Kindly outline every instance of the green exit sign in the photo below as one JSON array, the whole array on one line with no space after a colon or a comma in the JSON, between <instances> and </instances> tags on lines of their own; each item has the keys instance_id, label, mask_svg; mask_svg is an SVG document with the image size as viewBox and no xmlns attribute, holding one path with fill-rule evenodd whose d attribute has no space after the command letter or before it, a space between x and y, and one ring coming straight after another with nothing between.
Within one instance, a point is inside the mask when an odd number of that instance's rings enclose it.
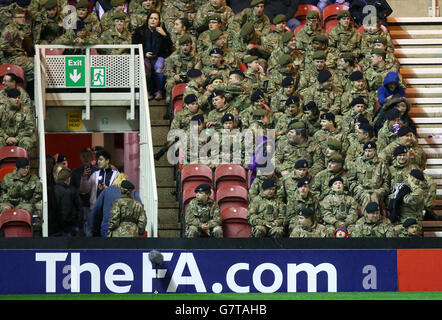
<instances>
[{"instance_id":1,"label":"green exit sign","mask_svg":"<svg viewBox=\"0 0 442 320\"><path fill-rule=\"evenodd\" d=\"M65 81L66 87L85 87L85 56L65 56Z\"/></svg>"}]
</instances>

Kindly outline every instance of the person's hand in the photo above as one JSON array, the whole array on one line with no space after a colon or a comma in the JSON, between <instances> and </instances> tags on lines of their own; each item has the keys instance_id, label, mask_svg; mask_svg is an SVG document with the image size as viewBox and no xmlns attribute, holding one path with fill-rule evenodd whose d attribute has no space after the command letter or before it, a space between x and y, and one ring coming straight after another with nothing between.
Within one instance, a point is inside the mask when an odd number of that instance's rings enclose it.
<instances>
[{"instance_id":1,"label":"person's hand","mask_svg":"<svg viewBox=\"0 0 442 320\"><path fill-rule=\"evenodd\" d=\"M151 52L146 52L145 56L148 58L150 58L154 57L154 54Z\"/></svg>"},{"instance_id":2,"label":"person's hand","mask_svg":"<svg viewBox=\"0 0 442 320\"><path fill-rule=\"evenodd\" d=\"M74 42L79 45L83 45L84 43L84 39L83 39L79 37L78 37L76 38L75 38Z\"/></svg>"},{"instance_id":3,"label":"person's hand","mask_svg":"<svg viewBox=\"0 0 442 320\"><path fill-rule=\"evenodd\" d=\"M289 171L287 170L283 170L282 172L281 170L281 175L284 176L289 174Z\"/></svg>"},{"instance_id":4,"label":"person's hand","mask_svg":"<svg viewBox=\"0 0 442 320\"><path fill-rule=\"evenodd\" d=\"M103 190L107 187L104 183L100 183L98 186L99 191L100 190Z\"/></svg>"},{"instance_id":5,"label":"person's hand","mask_svg":"<svg viewBox=\"0 0 442 320\"><path fill-rule=\"evenodd\" d=\"M205 223L201 224L201 229L205 230L206 231L210 229L209 224L208 223Z\"/></svg>"},{"instance_id":6,"label":"person's hand","mask_svg":"<svg viewBox=\"0 0 442 320\"><path fill-rule=\"evenodd\" d=\"M216 125L217 122L210 121L212 122L206 122L206 127L210 127Z\"/></svg>"},{"instance_id":7,"label":"person's hand","mask_svg":"<svg viewBox=\"0 0 442 320\"><path fill-rule=\"evenodd\" d=\"M83 176L85 177L87 176L91 173L91 169L90 166L89 166L85 168L83 172Z\"/></svg>"},{"instance_id":8,"label":"person's hand","mask_svg":"<svg viewBox=\"0 0 442 320\"><path fill-rule=\"evenodd\" d=\"M174 75L174 80L176 81L180 81L181 79L180 75Z\"/></svg>"},{"instance_id":9,"label":"person's hand","mask_svg":"<svg viewBox=\"0 0 442 320\"><path fill-rule=\"evenodd\" d=\"M9 137L6 139L6 143L9 145L13 145L17 143L19 141L15 138L13 137Z\"/></svg>"},{"instance_id":10,"label":"person's hand","mask_svg":"<svg viewBox=\"0 0 442 320\"><path fill-rule=\"evenodd\" d=\"M214 76L212 75L217 75L219 73L218 70L214 70L210 72L210 75Z\"/></svg>"},{"instance_id":11,"label":"person's hand","mask_svg":"<svg viewBox=\"0 0 442 320\"><path fill-rule=\"evenodd\" d=\"M163 28L161 26L157 26L159 27L156 27L156 31L163 36L166 36L167 35Z\"/></svg>"}]
</instances>

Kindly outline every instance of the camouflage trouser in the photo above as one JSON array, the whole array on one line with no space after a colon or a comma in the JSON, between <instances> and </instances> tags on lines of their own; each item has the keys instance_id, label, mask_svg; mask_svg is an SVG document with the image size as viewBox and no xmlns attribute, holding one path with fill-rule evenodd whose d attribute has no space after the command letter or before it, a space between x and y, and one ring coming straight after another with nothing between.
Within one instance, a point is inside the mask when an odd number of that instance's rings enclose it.
<instances>
[{"instance_id":1,"label":"camouflage trouser","mask_svg":"<svg viewBox=\"0 0 442 320\"><path fill-rule=\"evenodd\" d=\"M253 225L251 235L252 233L252 237L260 238L267 237L283 237L284 235L284 229L281 225L281 227L268 227L260 225L256 226L254 226Z\"/></svg>"},{"instance_id":2,"label":"camouflage trouser","mask_svg":"<svg viewBox=\"0 0 442 320\"><path fill-rule=\"evenodd\" d=\"M18 65L19 66L24 70L25 76L25 81L28 82L33 81L34 77L34 59L31 57L26 56L22 55L18 55L20 56L9 57L8 62L6 63Z\"/></svg>"},{"instance_id":3,"label":"camouflage trouser","mask_svg":"<svg viewBox=\"0 0 442 320\"><path fill-rule=\"evenodd\" d=\"M17 146L24 148L29 154L31 152L34 145L34 139L30 137L24 137L19 140ZM6 142L4 138L0 138L0 147L2 147L7 146Z\"/></svg>"},{"instance_id":4,"label":"camouflage trouser","mask_svg":"<svg viewBox=\"0 0 442 320\"><path fill-rule=\"evenodd\" d=\"M186 231L185 236L188 238L200 238L202 233L206 233L202 229L195 226L189 226ZM223 231L221 226L217 226L211 229L210 228L208 235L212 237L221 238L223 237Z\"/></svg>"}]
</instances>

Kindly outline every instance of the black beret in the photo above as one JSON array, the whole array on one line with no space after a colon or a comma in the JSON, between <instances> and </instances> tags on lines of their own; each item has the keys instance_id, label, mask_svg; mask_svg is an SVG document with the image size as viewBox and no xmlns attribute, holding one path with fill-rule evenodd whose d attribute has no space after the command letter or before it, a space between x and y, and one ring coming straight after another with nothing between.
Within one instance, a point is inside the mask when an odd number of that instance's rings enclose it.
<instances>
[{"instance_id":1,"label":"black beret","mask_svg":"<svg viewBox=\"0 0 442 320\"><path fill-rule=\"evenodd\" d=\"M187 77L190 78L195 78L201 76L202 74L201 70L197 69L192 69L187 72Z\"/></svg>"},{"instance_id":2,"label":"black beret","mask_svg":"<svg viewBox=\"0 0 442 320\"><path fill-rule=\"evenodd\" d=\"M221 119L221 123L223 123L227 121L234 121L235 118L233 114L229 113L226 114L225 113Z\"/></svg>"},{"instance_id":3,"label":"black beret","mask_svg":"<svg viewBox=\"0 0 442 320\"><path fill-rule=\"evenodd\" d=\"M402 126L402 128L401 126L397 132L397 137L401 137L406 135L410 132L411 132L413 131L409 128L411 127L406 126Z\"/></svg>"},{"instance_id":4,"label":"black beret","mask_svg":"<svg viewBox=\"0 0 442 320\"><path fill-rule=\"evenodd\" d=\"M365 143L363 147L363 150L370 149L376 149L377 147L375 142L373 141L369 141Z\"/></svg>"},{"instance_id":5,"label":"black beret","mask_svg":"<svg viewBox=\"0 0 442 320\"><path fill-rule=\"evenodd\" d=\"M366 104L363 98L359 96L355 98L351 101L350 106L352 107L356 105L361 104L366 105Z\"/></svg>"},{"instance_id":6,"label":"black beret","mask_svg":"<svg viewBox=\"0 0 442 320\"><path fill-rule=\"evenodd\" d=\"M213 98L217 96L224 96L225 94L226 93L222 90L214 90L212 93L211 98Z\"/></svg>"},{"instance_id":7,"label":"black beret","mask_svg":"<svg viewBox=\"0 0 442 320\"><path fill-rule=\"evenodd\" d=\"M398 109L394 108L392 108L388 110L385 115L388 121L389 120L393 120L400 117L400 113Z\"/></svg>"},{"instance_id":8,"label":"black beret","mask_svg":"<svg viewBox=\"0 0 442 320\"><path fill-rule=\"evenodd\" d=\"M76 31L80 31L86 28L86 25L84 21L79 19L78 21L77 19L76 27Z\"/></svg>"},{"instance_id":9,"label":"black beret","mask_svg":"<svg viewBox=\"0 0 442 320\"><path fill-rule=\"evenodd\" d=\"M406 154L408 151L407 147L402 145L400 145L396 147L393 152L394 157L395 157L401 154Z\"/></svg>"},{"instance_id":10,"label":"black beret","mask_svg":"<svg viewBox=\"0 0 442 320\"><path fill-rule=\"evenodd\" d=\"M333 184L335 182L339 181L343 183L343 180L341 176L336 176L329 180L329 186L330 188Z\"/></svg>"},{"instance_id":11,"label":"black beret","mask_svg":"<svg viewBox=\"0 0 442 320\"><path fill-rule=\"evenodd\" d=\"M305 185L309 185L310 181L309 178L305 177L304 177L300 179L299 179L297 183L297 187L299 188Z\"/></svg>"},{"instance_id":12,"label":"black beret","mask_svg":"<svg viewBox=\"0 0 442 320\"><path fill-rule=\"evenodd\" d=\"M286 101L286 106L293 104L298 104L299 102L299 97L297 96L290 96Z\"/></svg>"},{"instance_id":13,"label":"black beret","mask_svg":"<svg viewBox=\"0 0 442 320\"><path fill-rule=\"evenodd\" d=\"M304 110L302 111L307 111L315 109L317 109L317 106L315 102L313 101L311 101L303 105L302 109Z\"/></svg>"},{"instance_id":14,"label":"black beret","mask_svg":"<svg viewBox=\"0 0 442 320\"><path fill-rule=\"evenodd\" d=\"M275 187L275 182L273 178L269 178L269 179L264 180L262 184L262 189L265 190L269 188Z\"/></svg>"},{"instance_id":15,"label":"black beret","mask_svg":"<svg viewBox=\"0 0 442 320\"><path fill-rule=\"evenodd\" d=\"M127 180L123 180L121 184L121 187L125 189L131 190L135 189L135 187L131 182Z\"/></svg>"},{"instance_id":16,"label":"black beret","mask_svg":"<svg viewBox=\"0 0 442 320\"><path fill-rule=\"evenodd\" d=\"M299 160L295 163L294 168L297 169L308 168L308 162L304 159L300 159L302 160Z\"/></svg>"},{"instance_id":17,"label":"black beret","mask_svg":"<svg viewBox=\"0 0 442 320\"><path fill-rule=\"evenodd\" d=\"M214 48L210 51L210 55L213 54L217 54L224 55L224 51L222 49L218 48Z\"/></svg>"},{"instance_id":18,"label":"black beret","mask_svg":"<svg viewBox=\"0 0 442 320\"><path fill-rule=\"evenodd\" d=\"M21 95L20 91L16 88L12 88L7 90L6 89L7 96L10 98L16 98L20 96Z\"/></svg>"},{"instance_id":19,"label":"black beret","mask_svg":"<svg viewBox=\"0 0 442 320\"><path fill-rule=\"evenodd\" d=\"M412 218L409 218L405 220L403 224L403 227L406 228L412 225L417 225L418 223L416 219Z\"/></svg>"},{"instance_id":20,"label":"black beret","mask_svg":"<svg viewBox=\"0 0 442 320\"><path fill-rule=\"evenodd\" d=\"M196 114L198 115L194 115L191 119L191 121L197 121L199 126L200 124L204 123L204 115L202 114Z\"/></svg>"},{"instance_id":21,"label":"black beret","mask_svg":"<svg viewBox=\"0 0 442 320\"><path fill-rule=\"evenodd\" d=\"M29 165L29 160L27 158L21 157L16 160L16 167L17 169L25 167Z\"/></svg>"},{"instance_id":22,"label":"black beret","mask_svg":"<svg viewBox=\"0 0 442 320\"><path fill-rule=\"evenodd\" d=\"M310 217L314 215L314 211L310 208L304 208L300 210L299 215L301 215L305 217Z\"/></svg>"},{"instance_id":23,"label":"black beret","mask_svg":"<svg viewBox=\"0 0 442 320\"><path fill-rule=\"evenodd\" d=\"M211 186L208 184L201 184L199 185L194 189L195 193L201 192L205 192L207 193L211 192Z\"/></svg>"},{"instance_id":24,"label":"black beret","mask_svg":"<svg viewBox=\"0 0 442 320\"><path fill-rule=\"evenodd\" d=\"M365 132L372 133L374 132L374 130L373 126L368 123L360 123L359 128L361 130Z\"/></svg>"},{"instance_id":25,"label":"black beret","mask_svg":"<svg viewBox=\"0 0 442 320\"><path fill-rule=\"evenodd\" d=\"M251 98L250 98L252 102L258 101L259 99L264 98L264 94L263 91L262 91L258 89L259 90L254 91L251 96Z\"/></svg>"},{"instance_id":26,"label":"black beret","mask_svg":"<svg viewBox=\"0 0 442 320\"><path fill-rule=\"evenodd\" d=\"M355 125L357 123L359 123L359 125L364 124L370 124L368 120L368 119L363 116L361 116L357 117L354 121Z\"/></svg>"},{"instance_id":27,"label":"black beret","mask_svg":"<svg viewBox=\"0 0 442 320\"><path fill-rule=\"evenodd\" d=\"M16 2L19 6L23 8L24 7L25 7L29 6L30 2L30 0L17 0Z\"/></svg>"},{"instance_id":28,"label":"black beret","mask_svg":"<svg viewBox=\"0 0 442 320\"><path fill-rule=\"evenodd\" d=\"M380 210L379 207L378 203L375 202L371 202L366 205L365 210L368 213L372 213Z\"/></svg>"},{"instance_id":29,"label":"black beret","mask_svg":"<svg viewBox=\"0 0 442 320\"><path fill-rule=\"evenodd\" d=\"M282 87L286 87L290 85L293 85L294 84L294 80L293 77L289 76L283 79L281 83Z\"/></svg>"},{"instance_id":30,"label":"black beret","mask_svg":"<svg viewBox=\"0 0 442 320\"><path fill-rule=\"evenodd\" d=\"M326 82L332 75L330 71L326 70L320 70L317 76L317 80L321 83Z\"/></svg>"},{"instance_id":31,"label":"black beret","mask_svg":"<svg viewBox=\"0 0 442 320\"><path fill-rule=\"evenodd\" d=\"M410 175L419 180L424 181L425 181L425 176L424 178L423 172L417 169L414 169L410 171Z\"/></svg>"},{"instance_id":32,"label":"black beret","mask_svg":"<svg viewBox=\"0 0 442 320\"><path fill-rule=\"evenodd\" d=\"M323 120L335 121L335 115L333 113L329 112L325 113L324 113L320 115L320 119Z\"/></svg>"},{"instance_id":33,"label":"black beret","mask_svg":"<svg viewBox=\"0 0 442 320\"><path fill-rule=\"evenodd\" d=\"M184 99L184 103L187 104L194 103L192 102L198 101L198 99L196 95L194 94L189 94L187 95L186 95Z\"/></svg>"},{"instance_id":34,"label":"black beret","mask_svg":"<svg viewBox=\"0 0 442 320\"><path fill-rule=\"evenodd\" d=\"M349 80L352 81L357 81L363 79L363 73L360 71L356 71L352 73L351 73L349 77Z\"/></svg>"},{"instance_id":35,"label":"black beret","mask_svg":"<svg viewBox=\"0 0 442 320\"><path fill-rule=\"evenodd\" d=\"M229 75L236 74L237 74L243 77L243 78L245 77L244 73L240 70L232 70L229 74Z\"/></svg>"},{"instance_id":36,"label":"black beret","mask_svg":"<svg viewBox=\"0 0 442 320\"><path fill-rule=\"evenodd\" d=\"M57 158L56 162L59 163L60 163L67 160L67 157L65 155L61 154L60 153L57 157Z\"/></svg>"}]
</instances>

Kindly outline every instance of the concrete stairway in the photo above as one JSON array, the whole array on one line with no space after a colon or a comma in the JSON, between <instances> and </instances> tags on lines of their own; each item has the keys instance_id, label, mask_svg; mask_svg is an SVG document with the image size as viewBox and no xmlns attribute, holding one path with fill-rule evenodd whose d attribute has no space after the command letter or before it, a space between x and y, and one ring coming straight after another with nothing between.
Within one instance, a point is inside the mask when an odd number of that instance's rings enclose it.
<instances>
[{"instance_id":1,"label":"concrete stairway","mask_svg":"<svg viewBox=\"0 0 442 320\"><path fill-rule=\"evenodd\" d=\"M176 190L175 171L174 166L169 164L165 154L159 161L155 161L158 198L159 203L158 214L158 237L180 237L181 229L179 214L179 205L176 194ZM171 121L162 119L166 113L166 104L165 100L150 100L149 102L154 152L158 152L167 140L167 136Z\"/></svg>"},{"instance_id":2,"label":"concrete stairway","mask_svg":"<svg viewBox=\"0 0 442 320\"><path fill-rule=\"evenodd\" d=\"M407 86L406 93L412 105L410 115L416 124L419 143L424 149L428 157L426 173L430 175L438 184L437 198L435 205L436 213L442 221L442 18L434 18L426 17L418 18L414 17L410 18L389 18L389 28L395 47L395 54L401 65L400 72ZM427 221L424 224L424 232L429 236L441 235L442 223Z\"/></svg>"}]
</instances>

